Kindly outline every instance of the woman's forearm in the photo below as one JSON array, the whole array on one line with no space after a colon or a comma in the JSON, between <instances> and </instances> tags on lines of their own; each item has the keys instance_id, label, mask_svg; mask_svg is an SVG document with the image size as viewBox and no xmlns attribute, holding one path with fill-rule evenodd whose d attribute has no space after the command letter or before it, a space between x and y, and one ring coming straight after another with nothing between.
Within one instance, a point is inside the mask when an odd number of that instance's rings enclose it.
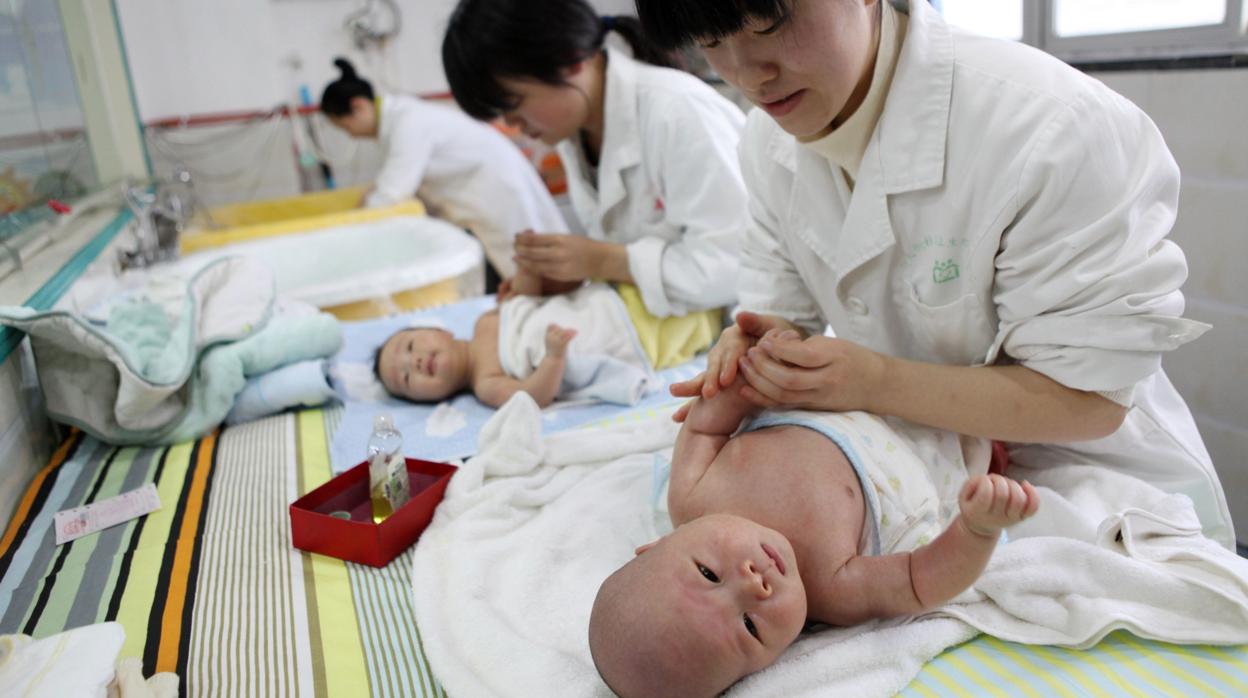
<instances>
[{"instance_id":1,"label":"woman's forearm","mask_svg":"<svg viewBox=\"0 0 1248 698\"><path fill-rule=\"evenodd\" d=\"M591 277L611 282L635 283L629 265L628 248L624 245L600 241L595 254L596 262Z\"/></svg>"},{"instance_id":2,"label":"woman's forearm","mask_svg":"<svg viewBox=\"0 0 1248 698\"><path fill-rule=\"evenodd\" d=\"M874 394L869 410L881 414L897 416L917 423L984 438L1021 443L1056 443L1091 440L1107 436L1117 430L1125 416L1127 409L1097 394L1068 388L1041 374L1022 366L957 367L888 358L879 390Z\"/></svg>"}]
</instances>

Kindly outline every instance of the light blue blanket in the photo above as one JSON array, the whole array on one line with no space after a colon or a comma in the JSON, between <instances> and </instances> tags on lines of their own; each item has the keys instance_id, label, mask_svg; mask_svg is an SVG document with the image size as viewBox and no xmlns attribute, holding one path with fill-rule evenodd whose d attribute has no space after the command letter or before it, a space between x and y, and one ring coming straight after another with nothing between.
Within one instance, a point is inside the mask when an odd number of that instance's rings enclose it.
<instances>
[{"instance_id":1,"label":"light blue blanket","mask_svg":"<svg viewBox=\"0 0 1248 698\"><path fill-rule=\"evenodd\" d=\"M440 405L417 404L390 397L379 390L372 392L344 389L340 379L338 384L345 403L344 414L331 443L331 462L335 472L340 472L363 461L374 416L382 412L391 414L404 439L403 453L410 457L441 461L468 457L476 453L479 430L496 411L479 402L470 394L461 394ZM442 326L461 339L470 337L477 317L495 306L494 296L487 296L412 314L376 320L343 324L345 346L336 359L336 375L353 374L357 379L370 373L376 349L396 331L413 326ZM704 359L699 358L659 373L660 388L644 397L633 408L594 402L557 403L543 411L543 433L551 433L635 411L640 413L675 402L666 389L672 382L692 377L703 369Z\"/></svg>"}]
</instances>

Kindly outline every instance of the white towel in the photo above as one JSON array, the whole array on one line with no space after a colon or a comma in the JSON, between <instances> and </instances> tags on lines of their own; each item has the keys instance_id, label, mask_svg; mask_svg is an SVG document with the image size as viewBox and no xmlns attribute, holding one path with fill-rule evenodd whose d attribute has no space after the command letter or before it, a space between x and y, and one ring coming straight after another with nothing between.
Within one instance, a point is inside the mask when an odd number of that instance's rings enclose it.
<instances>
[{"instance_id":1,"label":"white towel","mask_svg":"<svg viewBox=\"0 0 1248 698\"><path fill-rule=\"evenodd\" d=\"M115 664L125 639L125 631L119 623L108 622L80 627L37 640L24 635L0 635L0 694L6 695L57 698L72 696L105 698L109 683L113 681Z\"/></svg>"},{"instance_id":2,"label":"white towel","mask_svg":"<svg viewBox=\"0 0 1248 698\"><path fill-rule=\"evenodd\" d=\"M572 293L540 298L519 295L501 304L499 326L499 358L503 370L514 378L523 379L531 375L545 356L545 333L550 324L575 329L577 333L569 345L565 370L558 397L563 400L595 399L617 404L632 405L657 387L658 383L623 303L614 289L605 284L589 284Z\"/></svg>"},{"instance_id":3,"label":"white towel","mask_svg":"<svg viewBox=\"0 0 1248 698\"><path fill-rule=\"evenodd\" d=\"M431 666L450 695L459 696L610 696L594 670L586 639L590 611L599 583L633 555L633 548L670 529L665 514L652 507L655 452L668 456L678 429L664 416L611 429L575 430L540 439L540 411L526 394L516 394L482 431L482 451L456 474L432 523L419 540L414 557L415 611ZM940 613L913 620L824 630L801 637L773 666L742 681L729 692L731 696L890 696L905 687L930 658L984 630L1013 639L1085 646L1115 627L1128 627L1149 637L1189 642L1248 642L1244 562L1186 529L1195 518L1186 500L1163 495L1144 483L1105 480L1096 468L1083 473L1056 468L1022 475L1042 486L1042 515L1011 531L1012 542L1000 549L978 585ZM1096 540L1114 541L1120 528L1125 542L1112 548L1097 547Z\"/></svg>"},{"instance_id":4,"label":"white towel","mask_svg":"<svg viewBox=\"0 0 1248 698\"><path fill-rule=\"evenodd\" d=\"M1137 636L1169 642L1235 644L1248 642L1248 561L1201 535L1201 525L1190 499L1180 494L1167 494L1145 482L1108 469L1086 466L1066 466L1038 469L1014 468L1010 475L1037 484L1042 502L1038 516L1010 530L1011 543L999 549L972 591L960 596L943 611L997 637L1018 642L1087 648L1115 629L1128 629Z\"/></svg>"}]
</instances>

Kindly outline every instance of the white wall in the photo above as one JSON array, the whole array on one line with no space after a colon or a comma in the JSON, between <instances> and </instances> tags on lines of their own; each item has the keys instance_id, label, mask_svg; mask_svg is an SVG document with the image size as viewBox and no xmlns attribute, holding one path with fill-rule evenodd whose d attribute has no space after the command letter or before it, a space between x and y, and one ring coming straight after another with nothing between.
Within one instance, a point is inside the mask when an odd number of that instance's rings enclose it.
<instances>
[{"instance_id":1,"label":"white wall","mask_svg":"<svg viewBox=\"0 0 1248 698\"><path fill-rule=\"evenodd\" d=\"M445 92L447 87L439 56L445 23L457 0L398 0L403 22L399 37L382 50L356 51L342 23L346 16L364 5L362 0L116 0L141 121L235 111L265 111L294 98L299 84L307 84L315 102L326 84L338 76L331 59L343 54L353 61L361 74L381 90L422 94ZM191 171L203 204L208 205L297 195L301 189L289 121L149 131L146 138L154 175L164 177L183 166ZM371 182L382 160L376 145L349 139L318 117L314 118L339 187ZM633 0L590 0L604 15L633 13ZM292 58L302 67L291 67Z\"/></svg>"},{"instance_id":2,"label":"white wall","mask_svg":"<svg viewBox=\"0 0 1248 698\"><path fill-rule=\"evenodd\" d=\"M1142 107L1159 126L1182 171L1180 210L1172 237L1186 252L1190 275L1184 289L1187 300L1187 316L1214 325L1205 336L1165 357L1164 367L1192 409L1227 494L1240 543L1248 543L1248 350L1248 271L1243 267L1248 259L1248 130L1248 69L1098 74L1098 78Z\"/></svg>"},{"instance_id":3,"label":"white wall","mask_svg":"<svg viewBox=\"0 0 1248 698\"><path fill-rule=\"evenodd\" d=\"M383 90L418 93L440 92L447 89L440 59L442 35L455 0L397 0L403 20L400 36L382 51L358 52L342 24L347 15L363 6L360 0L116 0L141 118L145 121L166 117L239 110L266 110L295 96L298 84L308 84L315 102L326 84L338 76L331 59L340 54L352 59L361 75ZM594 6L611 13L633 13L633 0L590 0ZM297 70L289 66L292 57L303 66ZM534 9L541 8L541 0L534 0Z\"/></svg>"},{"instance_id":4,"label":"white wall","mask_svg":"<svg viewBox=\"0 0 1248 698\"><path fill-rule=\"evenodd\" d=\"M403 22L400 35L381 51L357 52L343 23L346 16L364 5L360 0L116 0L140 113L144 121L165 117L239 110L265 110L294 98L299 84L307 84L315 102L325 84L338 76L331 59L340 54L352 59L360 73L381 89L419 93L445 90L440 61L440 42L445 20L455 0L398 0ZM300 63L299 69L289 65L292 59Z\"/></svg>"}]
</instances>

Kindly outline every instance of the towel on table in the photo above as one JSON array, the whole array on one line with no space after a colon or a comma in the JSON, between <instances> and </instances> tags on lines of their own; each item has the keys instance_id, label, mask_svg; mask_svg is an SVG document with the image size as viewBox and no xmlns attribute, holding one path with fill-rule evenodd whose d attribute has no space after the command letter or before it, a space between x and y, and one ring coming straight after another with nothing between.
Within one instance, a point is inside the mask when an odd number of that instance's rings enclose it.
<instances>
[{"instance_id":1,"label":"towel on table","mask_svg":"<svg viewBox=\"0 0 1248 698\"><path fill-rule=\"evenodd\" d=\"M204 435L222 422L247 378L296 361L328 357L338 350L342 337L336 320L325 314L271 318L274 298L272 275L263 265L236 256L210 263L194 274L186 285L181 311L171 318L168 306L141 300L119 303L111 308L108 323L102 327L77 314L64 311L39 312L25 307L0 307L0 323L29 333L41 384L52 419L77 426L103 442L120 445L174 443Z\"/></svg>"},{"instance_id":2,"label":"towel on table","mask_svg":"<svg viewBox=\"0 0 1248 698\"><path fill-rule=\"evenodd\" d=\"M433 670L450 695L531 696L557 691L566 696L610 696L593 667L586 638L590 609L600 582L632 556L634 548L671 529L665 514L652 508L655 454L669 457L677 430L665 416L606 429L569 430L541 438L541 415L529 396L517 393L482 430L482 451L459 469L415 550L413 578L417 618ZM1160 493L1145 483L1097 470L1055 468L1043 473L1022 473L1041 489L1041 515L1012 530L976 586L939 611L919 618L821 630L803 635L774 665L741 681L728 694L744 696L890 696L905 687L931 657L984 631L1015 640L1087 646L1117 627L1161 640L1220 643L1248 643L1247 562L1198 536L1189 501Z\"/></svg>"},{"instance_id":3,"label":"towel on table","mask_svg":"<svg viewBox=\"0 0 1248 698\"><path fill-rule=\"evenodd\" d=\"M634 405L648 392L657 388L653 371L626 309L615 290L606 284L594 283L570 293L546 297L516 296L500 305L499 332L499 357L502 368L511 377L522 380L533 373L546 355L545 337L548 326L552 324L574 329L577 333L568 346L568 355L558 397L565 400L594 399L625 405Z\"/></svg>"},{"instance_id":4,"label":"towel on table","mask_svg":"<svg viewBox=\"0 0 1248 698\"><path fill-rule=\"evenodd\" d=\"M57 698L69 696L94 696L104 698L115 673L114 667L125 639L125 631L119 623L109 622L81 627L36 640L24 635L0 635L0 692L6 695Z\"/></svg>"}]
</instances>

